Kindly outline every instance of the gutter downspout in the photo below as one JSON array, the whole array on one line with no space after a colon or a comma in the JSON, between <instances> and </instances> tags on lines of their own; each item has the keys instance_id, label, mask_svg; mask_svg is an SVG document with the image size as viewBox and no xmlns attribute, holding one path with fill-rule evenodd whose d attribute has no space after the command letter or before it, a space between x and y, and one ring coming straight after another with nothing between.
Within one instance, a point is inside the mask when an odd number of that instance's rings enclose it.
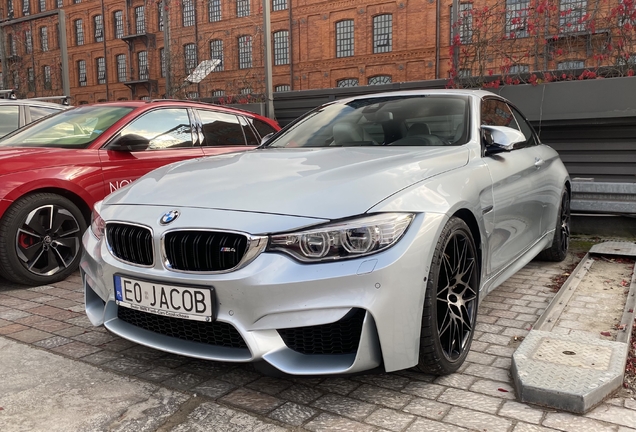
<instances>
[{"instance_id":1,"label":"gutter downspout","mask_svg":"<svg viewBox=\"0 0 636 432\"><path fill-rule=\"evenodd\" d=\"M102 20L102 32L104 59L104 68L105 68L104 72L106 91L106 100L109 101L110 97L108 79L108 60L107 62L108 57L107 53L106 36L106 20L104 0L101 0Z\"/></svg>"},{"instance_id":2,"label":"gutter downspout","mask_svg":"<svg viewBox=\"0 0 636 432\"><path fill-rule=\"evenodd\" d=\"M440 69L440 37L440 20L441 0L436 0L436 33L435 56L435 79L439 79Z\"/></svg>"}]
</instances>

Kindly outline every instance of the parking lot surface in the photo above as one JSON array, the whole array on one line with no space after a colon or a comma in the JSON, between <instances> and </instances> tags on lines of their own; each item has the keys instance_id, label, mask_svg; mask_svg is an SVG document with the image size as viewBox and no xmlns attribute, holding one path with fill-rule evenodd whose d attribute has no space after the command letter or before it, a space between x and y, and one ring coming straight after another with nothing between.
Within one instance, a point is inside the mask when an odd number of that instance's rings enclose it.
<instances>
[{"instance_id":1,"label":"parking lot surface","mask_svg":"<svg viewBox=\"0 0 636 432\"><path fill-rule=\"evenodd\" d=\"M228 431L435 431L499 431L636 432L636 402L632 393L621 390L585 415L580 416L517 402L509 371L513 352L554 296L553 277L563 274L574 259L573 255L563 263L532 262L485 298L481 303L475 337L467 360L457 374L436 377L409 370L391 373L373 372L344 377L270 377L258 372L252 364L235 364L204 361L168 354L131 343L90 324L83 311L83 294L78 273L52 286L25 288L0 281L0 431L69 430Z\"/></svg>"}]
</instances>

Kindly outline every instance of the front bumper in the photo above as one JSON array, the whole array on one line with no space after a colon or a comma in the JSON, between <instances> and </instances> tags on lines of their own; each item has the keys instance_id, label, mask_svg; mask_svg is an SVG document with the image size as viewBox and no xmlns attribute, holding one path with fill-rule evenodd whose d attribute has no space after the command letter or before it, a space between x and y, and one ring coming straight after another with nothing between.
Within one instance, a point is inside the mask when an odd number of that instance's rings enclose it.
<instances>
[{"instance_id":1,"label":"front bumper","mask_svg":"<svg viewBox=\"0 0 636 432\"><path fill-rule=\"evenodd\" d=\"M143 345L169 352L203 359L240 362L264 360L285 373L304 375L350 373L374 368L383 363L387 371L409 368L417 363L425 282L437 237L447 218L443 214L418 214L402 239L390 249L368 257L329 263L302 264L283 254L263 253L247 266L231 273L210 275L177 273L165 269L160 262L147 269L121 262L111 255L103 241L98 241L89 230L84 236L84 253L81 265L87 314L93 325L102 325L115 334ZM119 307L114 299L114 277L115 273L171 285L202 285L214 287L216 301L216 322L210 324L236 331L245 344L209 344L182 337L169 336L134 325L118 316ZM324 330L339 332L350 331L351 318L359 310L361 314L357 350L346 353L332 352L328 349L309 354L290 342L289 335L313 335L324 340ZM153 226L155 239L162 234ZM197 210L202 213L219 211Z\"/></svg>"}]
</instances>

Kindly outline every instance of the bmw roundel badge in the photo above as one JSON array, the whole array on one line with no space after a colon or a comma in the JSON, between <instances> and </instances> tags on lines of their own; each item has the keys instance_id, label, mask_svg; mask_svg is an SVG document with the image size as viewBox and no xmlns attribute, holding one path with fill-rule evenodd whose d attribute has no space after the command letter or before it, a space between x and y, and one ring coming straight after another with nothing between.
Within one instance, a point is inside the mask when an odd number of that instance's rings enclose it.
<instances>
[{"instance_id":1,"label":"bmw roundel badge","mask_svg":"<svg viewBox=\"0 0 636 432\"><path fill-rule=\"evenodd\" d=\"M159 221L161 225L166 225L172 222L178 218L180 214L181 213L177 210L171 210L162 215L162 216Z\"/></svg>"}]
</instances>

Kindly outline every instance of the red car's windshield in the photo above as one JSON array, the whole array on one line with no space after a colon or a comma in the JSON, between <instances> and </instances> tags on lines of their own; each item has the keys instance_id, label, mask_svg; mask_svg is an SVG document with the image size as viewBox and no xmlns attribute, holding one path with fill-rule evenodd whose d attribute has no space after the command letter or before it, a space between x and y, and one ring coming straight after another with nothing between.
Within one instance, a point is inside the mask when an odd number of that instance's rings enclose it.
<instances>
[{"instance_id":1,"label":"red car's windshield","mask_svg":"<svg viewBox=\"0 0 636 432\"><path fill-rule=\"evenodd\" d=\"M102 106L79 107L61 112L26 127L0 140L0 146L41 147L85 148L107 129L134 109L130 107L114 106Z\"/></svg>"}]
</instances>

